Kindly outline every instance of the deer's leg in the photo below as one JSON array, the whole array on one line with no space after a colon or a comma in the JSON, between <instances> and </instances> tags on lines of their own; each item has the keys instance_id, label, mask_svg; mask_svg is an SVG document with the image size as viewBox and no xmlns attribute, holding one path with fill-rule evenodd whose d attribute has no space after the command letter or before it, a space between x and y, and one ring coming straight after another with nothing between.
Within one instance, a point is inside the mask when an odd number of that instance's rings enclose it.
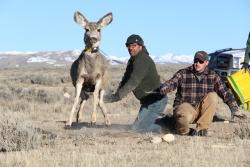
<instances>
[{"instance_id":1,"label":"deer's leg","mask_svg":"<svg viewBox=\"0 0 250 167\"><path fill-rule=\"evenodd\" d=\"M105 119L105 124L108 126L112 125L111 124L109 117L109 114L108 116L107 111L103 101L103 97L105 92L102 88L102 90L100 90L99 95L99 105L101 109Z\"/></svg>"},{"instance_id":2,"label":"deer's leg","mask_svg":"<svg viewBox=\"0 0 250 167\"><path fill-rule=\"evenodd\" d=\"M79 110L78 110L76 119L77 123L80 122L84 121L83 120L83 107L87 99L82 99L80 103L80 105Z\"/></svg>"},{"instance_id":3,"label":"deer's leg","mask_svg":"<svg viewBox=\"0 0 250 167\"><path fill-rule=\"evenodd\" d=\"M94 96L93 101L93 109L91 117L91 124L95 124L96 122L96 112L97 106L99 102L99 91L100 89L101 81L102 80L98 79L96 81L95 89L93 95Z\"/></svg>"},{"instance_id":4,"label":"deer's leg","mask_svg":"<svg viewBox=\"0 0 250 167\"><path fill-rule=\"evenodd\" d=\"M69 120L66 125L67 126L71 126L74 113L78 104L81 92L82 87L84 80L82 77L79 81L78 79L78 81L75 88L75 96L74 103L72 107L70 115Z\"/></svg>"}]
</instances>

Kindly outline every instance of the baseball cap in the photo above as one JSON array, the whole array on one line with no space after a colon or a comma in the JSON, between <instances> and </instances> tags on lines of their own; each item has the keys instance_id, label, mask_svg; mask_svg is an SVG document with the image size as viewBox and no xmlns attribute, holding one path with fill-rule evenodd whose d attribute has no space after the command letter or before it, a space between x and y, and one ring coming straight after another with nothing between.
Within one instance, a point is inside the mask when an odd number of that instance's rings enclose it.
<instances>
[{"instance_id":1,"label":"baseball cap","mask_svg":"<svg viewBox=\"0 0 250 167\"><path fill-rule=\"evenodd\" d=\"M197 51L195 54L194 59L198 59L202 61L204 61L208 60L208 54L204 51Z\"/></svg>"},{"instance_id":2,"label":"baseball cap","mask_svg":"<svg viewBox=\"0 0 250 167\"><path fill-rule=\"evenodd\" d=\"M143 46L144 45L144 41L143 40L139 35L133 34L128 37L126 42L125 45L128 46L129 44L136 43L139 45Z\"/></svg>"}]
</instances>

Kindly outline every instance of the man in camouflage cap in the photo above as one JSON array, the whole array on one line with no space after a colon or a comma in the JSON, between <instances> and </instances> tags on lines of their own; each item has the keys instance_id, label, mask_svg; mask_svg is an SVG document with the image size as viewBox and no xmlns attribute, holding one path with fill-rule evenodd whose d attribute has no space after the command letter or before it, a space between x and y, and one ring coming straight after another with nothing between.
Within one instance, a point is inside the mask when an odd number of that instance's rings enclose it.
<instances>
[{"instance_id":1,"label":"man in camouflage cap","mask_svg":"<svg viewBox=\"0 0 250 167\"><path fill-rule=\"evenodd\" d=\"M162 84L160 90L162 94L165 94L175 90L177 90L173 106L174 110L175 128L177 133L181 135L203 136L207 136L207 131L211 124L215 113L217 108L218 100L218 96L230 107L232 119L236 117L242 119L246 118L246 115L240 111L232 93L226 86L217 73L216 73L208 68L208 54L204 51L199 51L195 53L194 60L192 65L186 68L182 69L175 73L171 79ZM196 123L196 129L189 129L189 124L193 124L191 123Z\"/></svg>"}]
</instances>

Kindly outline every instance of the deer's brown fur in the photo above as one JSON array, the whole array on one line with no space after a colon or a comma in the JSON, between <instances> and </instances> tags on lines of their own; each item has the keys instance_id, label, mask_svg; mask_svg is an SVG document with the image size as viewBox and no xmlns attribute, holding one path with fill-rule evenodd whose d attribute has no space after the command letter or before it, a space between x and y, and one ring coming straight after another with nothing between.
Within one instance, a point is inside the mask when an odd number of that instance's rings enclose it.
<instances>
[{"instance_id":1,"label":"deer's brown fur","mask_svg":"<svg viewBox=\"0 0 250 167\"><path fill-rule=\"evenodd\" d=\"M110 125L110 121L106 111L106 108L103 102L104 91L106 84L106 74L108 63L106 59L99 51L99 47L101 39L101 28L107 25L112 22L112 13L109 13L104 16L97 22L89 22L81 13L77 11L74 15L74 19L76 23L80 24L85 29L84 40L85 44L85 48L80 55L76 61L72 64L70 72L72 82L75 88L75 96L74 103L71 110L69 121L67 122L67 126L71 126L74 113L80 101L80 106L77 115L77 123L78 119L82 119L82 113L81 111L86 101L89 97L89 92L93 93L94 98L93 103L93 111L91 117L91 124L96 124L96 107L99 106L103 113L105 120L105 125Z\"/></svg>"}]
</instances>

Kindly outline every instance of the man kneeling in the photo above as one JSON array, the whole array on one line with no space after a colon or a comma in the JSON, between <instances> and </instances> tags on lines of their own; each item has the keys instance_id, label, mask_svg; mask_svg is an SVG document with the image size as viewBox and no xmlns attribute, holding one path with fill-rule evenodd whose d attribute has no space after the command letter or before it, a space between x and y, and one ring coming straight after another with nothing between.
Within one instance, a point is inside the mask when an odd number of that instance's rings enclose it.
<instances>
[{"instance_id":1,"label":"man kneeling","mask_svg":"<svg viewBox=\"0 0 250 167\"><path fill-rule=\"evenodd\" d=\"M239 109L232 93L226 86L219 76L213 71L208 69L208 54L204 51L199 51L195 53L193 65L183 69L179 70L172 78L161 85L160 90L162 94L168 93L177 89L176 96L174 102L174 108L175 128L178 134L185 135L190 135L207 136L207 130L212 122L216 109L218 102L218 96L222 98L224 102L230 107L232 119L235 117L242 118L246 118L246 115L239 111ZM190 123L196 123L196 129L190 129L189 126Z\"/></svg>"},{"instance_id":2,"label":"man kneeling","mask_svg":"<svg viewBox=\"0 0 250 167\"><path fill-rule=\"evenodd\" d=\"M167 97L164 95L160 95L159 88L161 84L160 80L160 76L158 74L156 66L154 62L150 56L145 46L142 38L139 35L133 34L127 38L126 46L130 55L127 65L126 70L117 90L116 89L116 93L104 96L104 102L109 103L117 102L123 98L132 91L136 98L140 100L141 106L137 118L131 127L133 131L142 133L147 132L162 133L162 127L155 122L163 111L167 102Z\"/></svg>"}]
</instances>

